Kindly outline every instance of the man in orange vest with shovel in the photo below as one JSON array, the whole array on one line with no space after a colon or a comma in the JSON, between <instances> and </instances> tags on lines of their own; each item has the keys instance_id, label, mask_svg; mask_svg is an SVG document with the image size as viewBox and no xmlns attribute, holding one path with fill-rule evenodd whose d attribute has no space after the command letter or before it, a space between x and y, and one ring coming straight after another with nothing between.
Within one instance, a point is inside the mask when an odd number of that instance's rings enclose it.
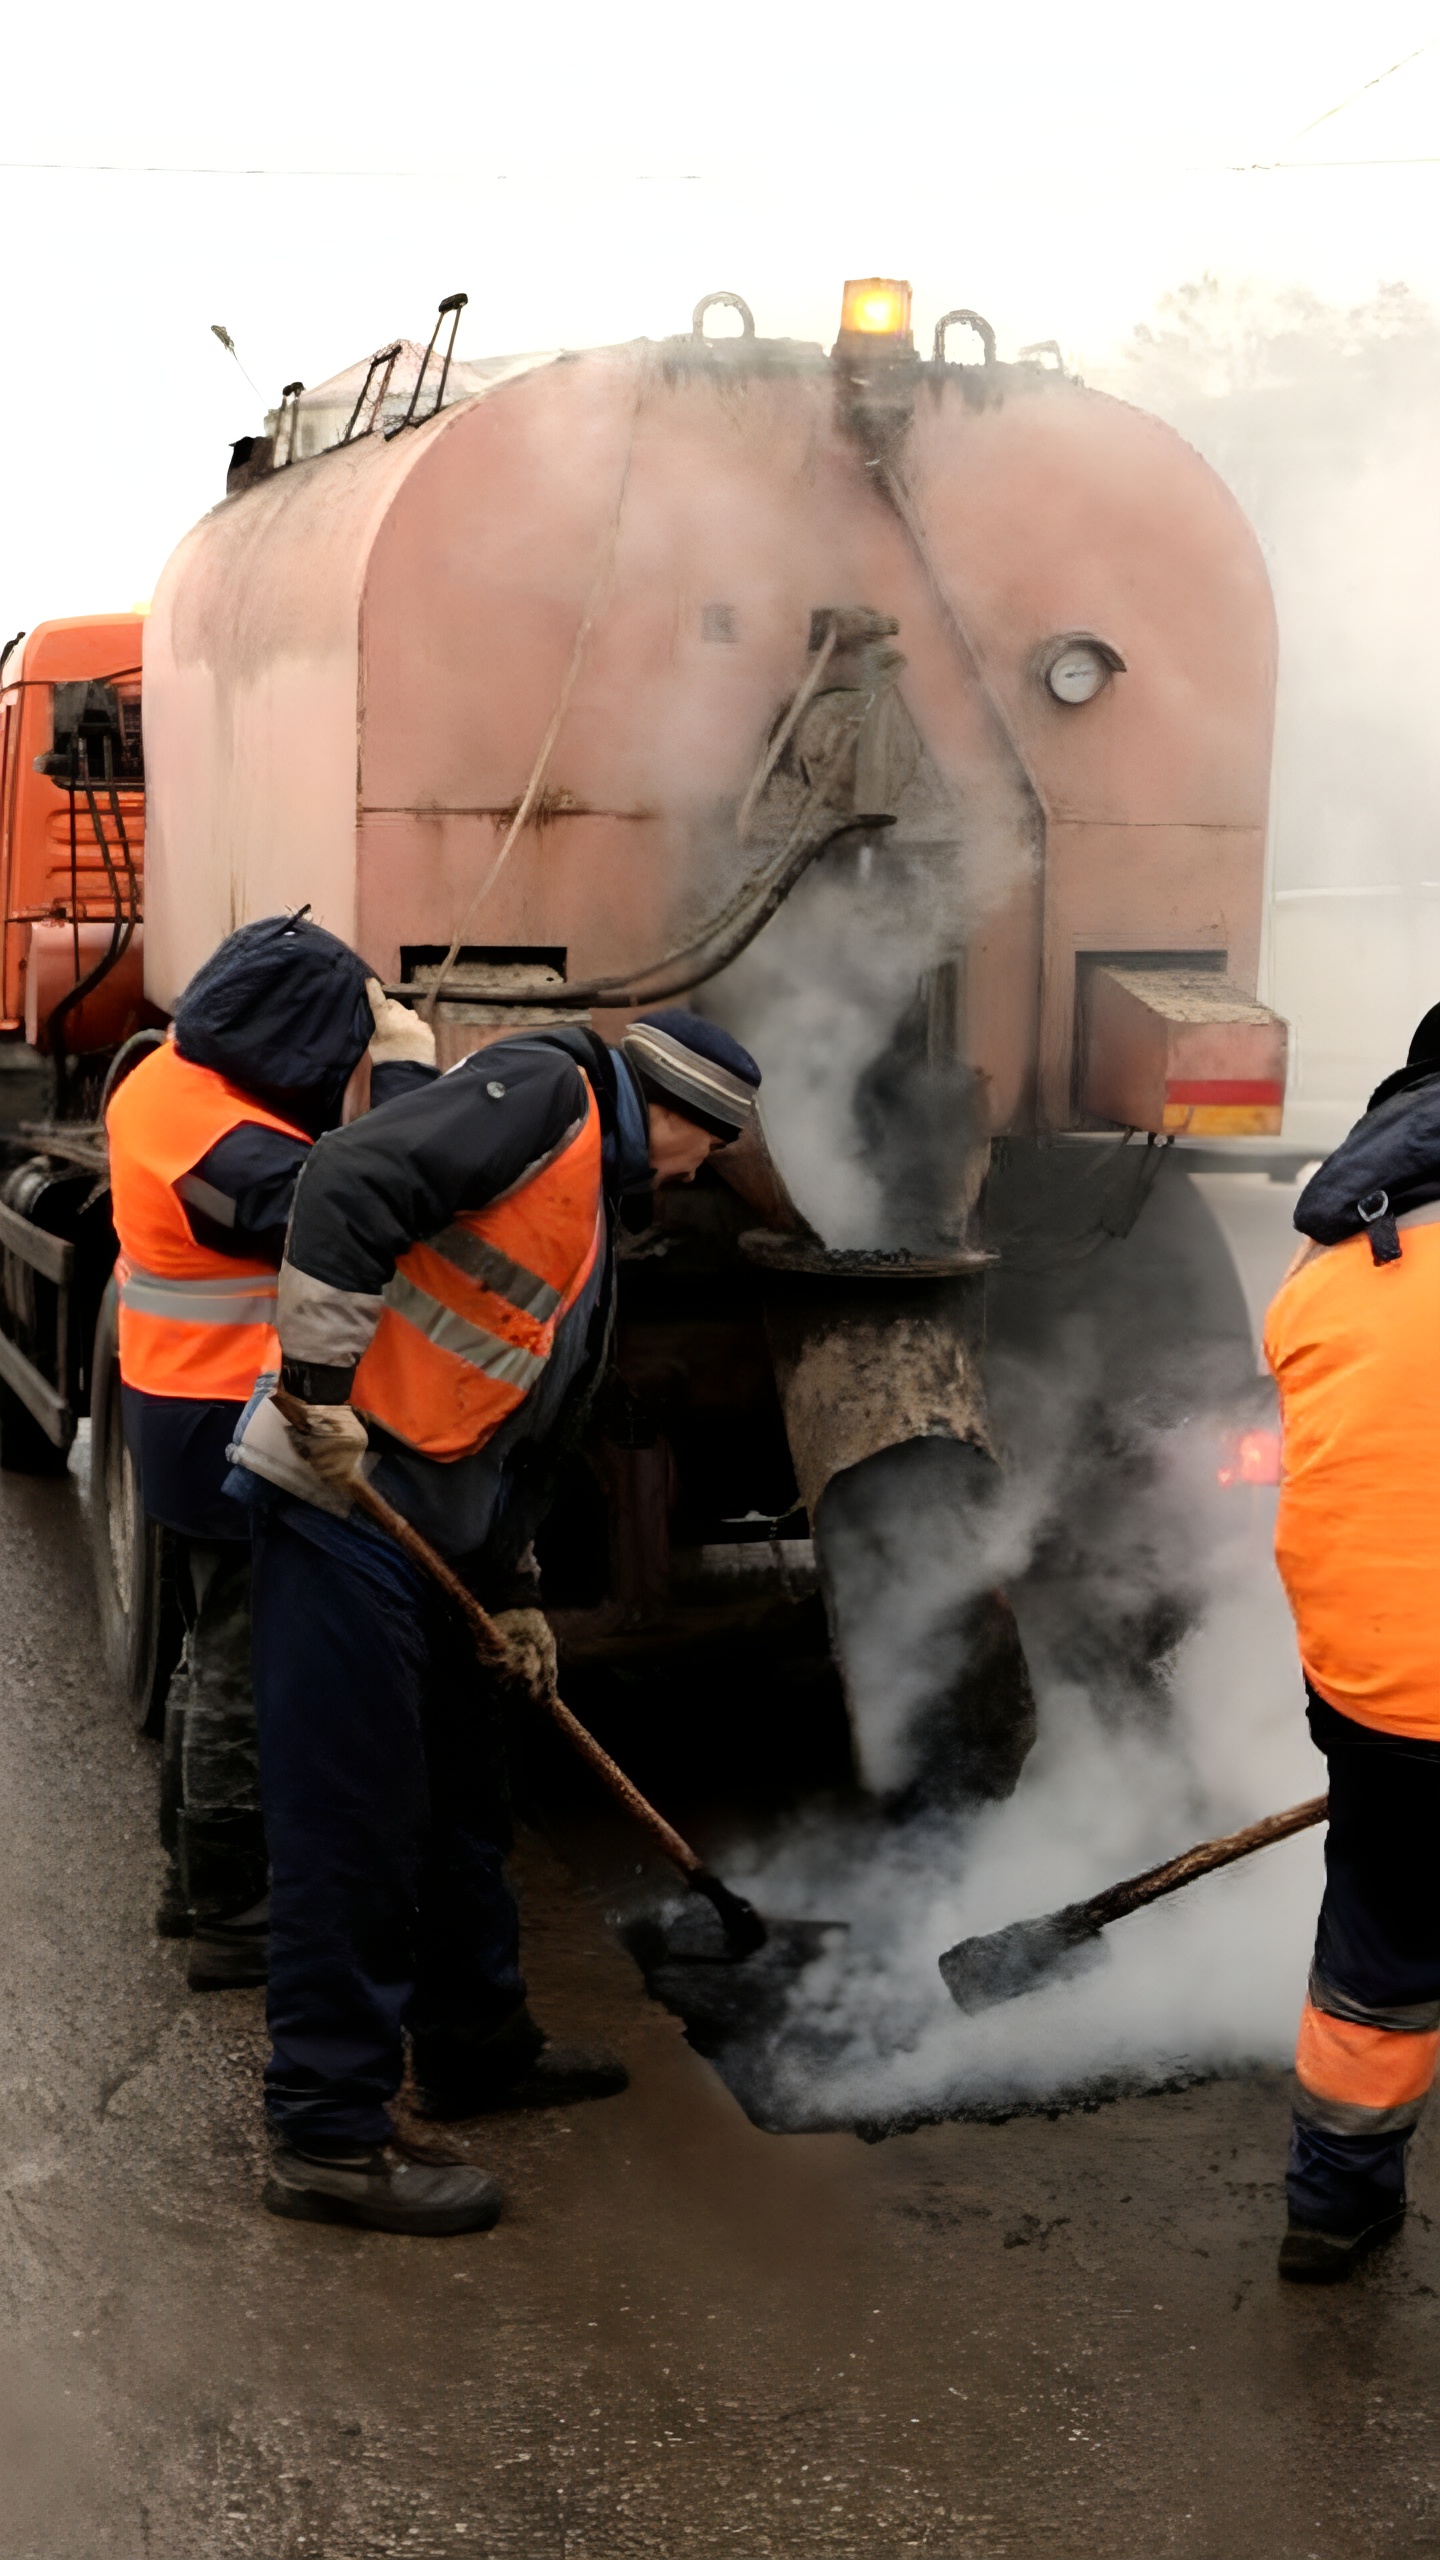
<instances>
[{"instance_id":1,"label":"man in orange vest with shovel","mask_svg":"<svg viewBox=\"0 0 1440 2560\"><path fill-rule=\"evenodd\" d=\"M250 1684L250 1539L248 1514L224 1493L229 1444L258 1374L276 1364L276 1281L295 1184L315 1138L351 1108L392 1097L433 1076L433 1038L410 1010L389 1000L349 946L300 914L250 923L227 938L181 994L170 1038L135 1065L116 1090L107 1113L112 1209L119 1247L119 1353L127 1437L136 1454L146 1514L170 1530L187 1638L166 1702L162 1823L171 1869L157 1921L162 1934L190 1937L189 1985L199 1991L264 1982L266 1962L266 1853L260 1814L255 1719Z\"/></svg>"},{"instance_id":2,"label":"man in orange vest with shovel","mask_svg":"<svg viewBox=\"0 0 1440 2560\"><path fill-rule=\"evenodd\" d=\"M1302 1192L1294 1220L1307 1241L1266 1318L1266 1352L1281 1392L1285 1467L1277 1528L1277 1561L1295 1614L1312 1736L1329 1763L1327 1879L1298 2046L1282 2278L1317 2283L1345 2278L1366 2250L1398 2231L1405 2211L1405 2155L1434 2078L1440 2044L1440 1005L1420 1022L1405 1066L1378 1088L1365 1115Z\"/></svg>"},{"instance_id":3,"label":"man in orange vest with shovel","mask_svg":"<svg viewBox=\"0 0 1440 2560\"><path fill-rule=\"evenodd\" d=\"M499 2212L498 2189L482 2172L407 2154L389 2116L409 2042L424 2115L444 2120L608 2096L627 2085L620 2063L552 2047L526 2007L517 1914L502 1871L509 1833L498 1725L481 1700L468 1631L393 1542L353 1507L347 1490L358 1466L490 1609L513 1607L522 1562L548 1503L556 1453L576 1430L609 1339L615 1214L624 1193L689 1178L749 1122L760 1069L726 1032L672 1009L634 1023L617 1050L581 1028L512 1036L480 1050L433 1084L322 1140L301 1175L280 1282L278 1322L289 1424L272 1401L258 1398L242 1429L232 1487L248 1476L256 1513L254 1663L272 1897L267 2106L274 2144L264 2203L275 2213L423 2234L481 2228ZM550 1641L533 1602L504 1632Z\"/></svg>"}]
</instances>

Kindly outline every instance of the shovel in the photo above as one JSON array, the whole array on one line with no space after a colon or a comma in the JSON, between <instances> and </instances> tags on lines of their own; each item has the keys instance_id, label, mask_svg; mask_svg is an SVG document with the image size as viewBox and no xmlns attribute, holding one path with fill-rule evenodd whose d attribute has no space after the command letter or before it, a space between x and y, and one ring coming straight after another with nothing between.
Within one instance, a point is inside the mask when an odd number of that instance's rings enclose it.
<instances>
[{"instance_id":1,"label":"shovel","mask_svg":"<svg viewBox=\"0 0 1440 2560\"><path fill-rule=\"evenodd\" d=\"M752 1904L706 1868L696 1852L650 1803L559 1697L552 1679L538 1697L573 1745L597 1772L606 1786L682 1873L690 1890L704 1897L719 1917L727 1953L735 1962L753 1955L767 1945L768 1927ZM359 1474L348 1487L357 1508L381 1528L446 1595L467 1620L479 1659L489 1668L515 1676L521 1668L504 1635L471 1592L419 1532ZM283 1389L275 1390L274 1401L285 1422L304 1432L304 1408Z\"/></svg>"},{"instance_id":2,"label":"shovel","mask_svg":"<svg viewBox=\"0 0 1440 2560\"><path fill-rule=\"evenodd\" d=\"M768 1927L754 1906L706 1867L695 1851L652 1805L561 1699L551 1680L537 1698L612 1793L682 1873L689 1889L703 1897L719 1916L728 1954L737 1961L753 1955L767 1944ZM495 1671L518 1671L513 1651L491 1617L427 1541L363 1479L357 1478L351 1488L358 1507L397 1542L418 1566L431 1577L466 1617L480 1660Z\"/></svg>"},{"instance_id":3,"label":"shovel","mask_svg":"<svg viewBox=\"0 0 1440 2560\"><path fill-rule=\"evenodd\" d=\"M1022 1995L1047 1982L1081 1972L1098 1959L1100 1933L1110 1923L1218 1869L1326 1819L1329 1798L1323 1794L1234 1833L1199 1844L1162 1865L1115 1884L1087 1899L1038 1918L1013 1923L997 1932L960 1941L939 1957L939 1970L958 2008L969 2015Z\"/></svg>"}]
</instances>

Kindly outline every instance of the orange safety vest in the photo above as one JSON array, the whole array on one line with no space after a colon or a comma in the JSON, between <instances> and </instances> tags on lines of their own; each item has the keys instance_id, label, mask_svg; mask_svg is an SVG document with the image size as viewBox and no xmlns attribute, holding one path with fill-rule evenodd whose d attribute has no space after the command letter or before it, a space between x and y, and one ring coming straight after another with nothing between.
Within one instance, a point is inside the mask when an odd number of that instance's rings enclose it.
<instances>
[{"instance_id":1,"label":"orange safety vest","mask_svg":"<svg viewBox=\"0 0 1440 2560\"><path fill-rule=\"evenodd\" d=\"M275 1306L278 1276L274 1267L246 1256L229 1256L196 1242L175 1187L229 1131L247 1123L269 1128L309 1144L309 1134L273 1113L218 1073L184 1059L169 1040L142 1060L121 1085L107 1109L112 1213L119 1243L119 1355L122 1378L132 1387L158 1397L244 1402L263 1369L278 1367Z\"/></svg>"},{"instance_id":2,"label":"orange safety vest","mask_svg":"<svg viewBox=\"0 0 1440 2560\"><path fill-rule=\"evenodd\" d=\"M1400 1260L1376 1265L1363 1233L1313 1255L1284 1282L1266 1317L1265 1350L1281 1394L1284 1466L1276 1533L1276 1558L1296 1622L1302 1666L1317 1692L1340 1713L1381 1731L1430 1739L1440 1737L1440 1222L1401 1225Z\"/></svg>"},{"instance_id":3,"label":"orange safety vest","mask_svg":"<svg viewBox=\"0 0 1440 2560\"><path fill-rule=\"evenodd\" d=\"M449 1462L479 1450L534 1387L551 1355L558 1323L579 1299L594 1268L604 1235L599 1108L589 1085L586 1119L538 1172L484 1210L462 1212L441 1232L408 1248L384 1290L380 1323L356 1370L351 1401L412 1449Z\"/></svg>"}]
</instances>

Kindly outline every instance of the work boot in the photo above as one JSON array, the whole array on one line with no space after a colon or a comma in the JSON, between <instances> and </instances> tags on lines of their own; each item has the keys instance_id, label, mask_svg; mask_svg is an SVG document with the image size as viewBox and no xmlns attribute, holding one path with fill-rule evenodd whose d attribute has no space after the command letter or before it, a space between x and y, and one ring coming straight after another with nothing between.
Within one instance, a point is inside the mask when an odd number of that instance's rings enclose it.
<instances>
[{"instance_id":1,"label":"work boot","mask_svg":"<svg viewBox=\"0 0 1440 2560\"><path fill-rule=\"evenodd\" d=\"M250 1909L226 1920L198 1916L193 1920L187 1976L188 1987L195 1993L266 1985L268 1973L268 1896Z\"/></svg>"},{"instance_id":2,"label":"work boot","mask_svg":"<svg viewBox=\"0 0 1440 2560\"><path fill-rule=\"evenodd\" d=\"M1292 2219L1280 2247L1277 2272L1282 2280L1300 2283L1325 2284L1345 2281L1370 2250L1394 2237L1404 2223L1405 2209L1403 2202L1360 2228L1342 2232L1297 2222Z\"/></svg>"},{"instance_id":3,"label":"work boot","mask_svg":"<svg viewBox=\"0 0 1440 2560\"><path fill-rule=\"evenodd\" d=\"M494 2178L437 2151L428 2151L393 2134L385 2144L317 2155L282 2137L275 2139L262 2200L267 2211L285 2218L337 2223L418 2236L441 2236L490 2228L501 2213L502 2193Z\"/></svg>"},{"instance_id":4,"label":"work boot","mask_svg":"<svg viewBox=\"0 0 1440 2560\"><path fill-rule=\"evenodd\" d=\"M492 2112L565 2106L620 2094L628 2087L628 2072L618 2057L607 2052L588 2052L552 2044L524 2005L510 2019L484 2037L422 2032L413 2038L413 2059L417 2086L416 2111L427 2120L457 2122Z\"/></svg>"}]
</instances>

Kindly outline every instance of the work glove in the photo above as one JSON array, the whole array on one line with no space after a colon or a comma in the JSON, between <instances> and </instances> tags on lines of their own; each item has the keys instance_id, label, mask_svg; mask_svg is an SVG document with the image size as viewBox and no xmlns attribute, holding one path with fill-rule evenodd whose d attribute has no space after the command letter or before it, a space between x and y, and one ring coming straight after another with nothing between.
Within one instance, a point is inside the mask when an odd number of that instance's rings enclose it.
<instances>
[{"instance_id":1,"label":"work glove","mask_svg":"<svg viewBox=\"0 0 1440 2560\"><path fill-rule=\"evenodd\" d=\"M511 1660L504 1673L541 1705L555 1695L558 1681L558 1658L554 1634L544 1613L539 1608L515 1608L495 1614L493 1624L510 1646Z\"/></svg>"},{"instance_id":2,"label":"work glove","mask_svg":"<svg viewBox=\"0 0 1440 2560\"><path fill-rule=\"evenodd\" d=\"M365 983L376 1028L367 1052L374 1068L402 1063L415 1063L431 1067L436 1064L436 1045L433 1027L406 1004L387 995L379 979L369 978Z\"/></svg>"},{"instance_id":3,"label":"work glove","mask_svg":"<svg viewBox=\"0 0 1440 2560\"><path fill-rule=\"evenodd\" d=\"M359 1415L347 1404L303 1405L303 1419L286 1424L298 1453L330 1489L343 1494L350 1489L360 1461L369 1446L367 1430Z\"/></svg>"}]
</instances>

